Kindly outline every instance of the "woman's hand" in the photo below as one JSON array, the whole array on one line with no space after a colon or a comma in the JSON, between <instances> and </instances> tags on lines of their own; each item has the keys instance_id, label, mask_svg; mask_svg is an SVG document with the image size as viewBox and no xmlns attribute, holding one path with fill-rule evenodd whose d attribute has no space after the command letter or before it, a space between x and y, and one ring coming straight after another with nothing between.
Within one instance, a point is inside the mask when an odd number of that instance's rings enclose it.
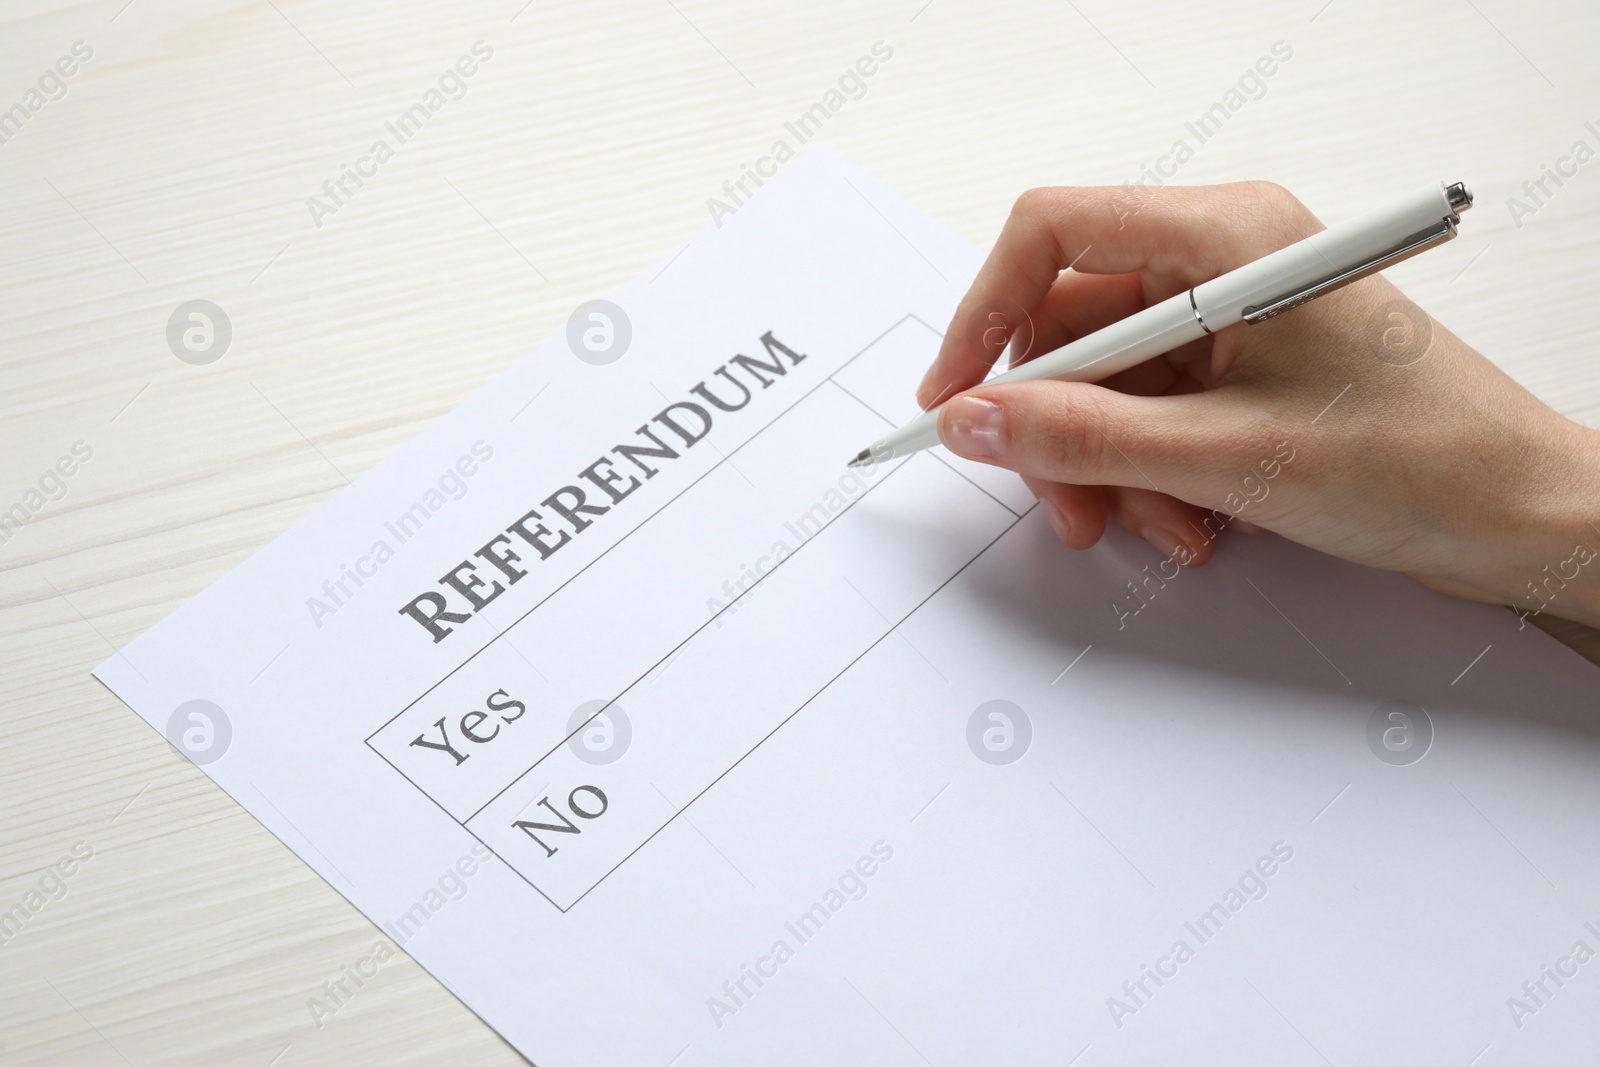
<instances>
[{"instance_id":1,"label":"woman's hand","mask_svg":"<svg viewBox=\"0 0 1600 1067\"><path fill-rule=\"evenodd\" d=\"M1080 550L1098 542L1109 516L1185 566L1206 562L1222 529L1269 530L1349 561L1400 571L1443 593L1600 623L1600 433L1558 415L1410 302L1382 277L1369 278L1257 326L1236 325L1095 384L1046 381L981 386L999 347L985 329L1002 307L1025 312L1033 327L1015 335L1036 356L1324 228L1292 194L1267 182L1193 188L1167 187L1132 195L1126 188L1050 188L1022 195L953 322L917 396L924 409L951 397L939 420L940 437L953 452L1020 472L1063 542Z\"/></svg>"}]
</instances>

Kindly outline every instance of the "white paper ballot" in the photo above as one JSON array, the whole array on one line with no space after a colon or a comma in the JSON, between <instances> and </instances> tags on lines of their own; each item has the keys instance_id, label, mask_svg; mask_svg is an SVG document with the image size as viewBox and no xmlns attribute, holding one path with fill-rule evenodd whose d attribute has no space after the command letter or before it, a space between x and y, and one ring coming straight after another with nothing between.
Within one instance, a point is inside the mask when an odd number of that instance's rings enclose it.
<instances>
[{"instance_id":1,"label":"white paper ballot","mask_svg":"<svg viewBox=\"0 0 1600 1067\"><path fill-rule=\"evenodd\" d=\"M1600 688L1594 668L1503 609L1464 604L1269 537L1224 537L1214 564L1182 573L1116 530L1092 552L1062 549L1015 477L935 451L856 471L843 461L913 411L912 390L979 261L978 252L834 152L814 149L733 214L575 320L571 327L98 669L97 676L539 1067L589 1065L1558 1063L1591 1053L1600 1004ZM1294 475L1292 436L1254 472L1262 484Z\"/></svg>"}]
</instances>

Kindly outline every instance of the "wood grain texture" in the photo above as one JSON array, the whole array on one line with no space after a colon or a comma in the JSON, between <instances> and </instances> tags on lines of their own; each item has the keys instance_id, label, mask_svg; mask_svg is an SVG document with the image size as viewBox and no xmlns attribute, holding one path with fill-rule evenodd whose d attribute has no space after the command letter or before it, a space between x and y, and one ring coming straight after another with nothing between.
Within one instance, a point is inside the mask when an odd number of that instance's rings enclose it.
<instances>
[{"instance_id":1,"label":"wood grain texture","mask_svg":"<svg viewBox=\"0 0 1600 1067\"><path fill-rule=\"evenodd\" d=\"M1480 199L1462 240L1392 272L1415 299L1563 413L1600 425L1600 363L1592 353L1600 263L1600 161L1587 165L1518 226L1505 202L1600 121L1599 13L1592 3L1495 0L1075 3L641 0L473 0L457 4L269 0L17 2L0 15L0 110L20 101L78 40L94 54L1 145L0 510L20 500L77 441L93 455L0 551L0 747L0 910L21 901L77 842L94 853L0 950L0 1059L7 1063L144 1064L520 1063L519 1056L403 954L318 1024L306 1002L381 939L377 929L88 675L95 664L175 609L561 327L571 310L691 241L710 218L706 205L879 39L895 53L821 135L978 244L989 243L1018 191L1035 184L1117 183L1134 178L1280 39L1294 54L1181 170L1180 182L1272 177L1331 219L1368 206L1376 192L1447 174L1470 180ZM308 204L479 40L493 56L334 212L316 220ZM166 321L178 304L200 297L226 309L234 340L220 362L190 367L167 350ZM1551 630L1600 663L1600 634L1552 624Z\"/></svg>"}]
</instances>

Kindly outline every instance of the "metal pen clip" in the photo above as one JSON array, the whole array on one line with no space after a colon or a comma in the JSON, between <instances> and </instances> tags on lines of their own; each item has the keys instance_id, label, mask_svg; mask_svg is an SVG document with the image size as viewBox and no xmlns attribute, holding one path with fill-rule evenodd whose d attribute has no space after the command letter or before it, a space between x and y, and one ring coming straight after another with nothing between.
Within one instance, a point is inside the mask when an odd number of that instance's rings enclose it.
<instances>
[{"instance_id":1,"label":"metal pen clip","mask_svg":"<svg viewBox=\"0 0 1600 1067\"><path fill-rule=\"evenodd\" d=\"M1446 190L1448 202L1457 213L1442 217L1438 224L1407 237L1397 245L1362 262L1311 282L1263 304L1242 308L1242 321L1254 325L1370 275L1455 237L1459 213L1472 205L1472 195L1462 183L1454 183Z\"/></svg>"}]
</instances>

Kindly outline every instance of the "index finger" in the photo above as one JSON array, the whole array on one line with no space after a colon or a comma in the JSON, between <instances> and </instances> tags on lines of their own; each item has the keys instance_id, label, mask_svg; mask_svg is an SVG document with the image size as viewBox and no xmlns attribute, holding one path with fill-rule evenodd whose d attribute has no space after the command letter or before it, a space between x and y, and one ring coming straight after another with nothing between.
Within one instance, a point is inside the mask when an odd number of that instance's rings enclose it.
<instances>
[{"instance_id":1,"label":"index finger","mask_svg":"<svg viewBox=\"0 0 1600 1067\"><path fill-rule=\"evenodd\" d=\"M995 308L1015 304L1031 317L1065 268L1096 274L1143 273L1146 302L1161 299L1237 267L1304 235L1316 221L1285 191L1268 183L1241 183L1232 185L1146 189L1127 187L1073 187L1033 189L1019 197L983 267L956 310L937 357L918 388L918 403L925 409L984 379L998 352L984 341L983 325Z\"/></svg>"}]
</instances>

